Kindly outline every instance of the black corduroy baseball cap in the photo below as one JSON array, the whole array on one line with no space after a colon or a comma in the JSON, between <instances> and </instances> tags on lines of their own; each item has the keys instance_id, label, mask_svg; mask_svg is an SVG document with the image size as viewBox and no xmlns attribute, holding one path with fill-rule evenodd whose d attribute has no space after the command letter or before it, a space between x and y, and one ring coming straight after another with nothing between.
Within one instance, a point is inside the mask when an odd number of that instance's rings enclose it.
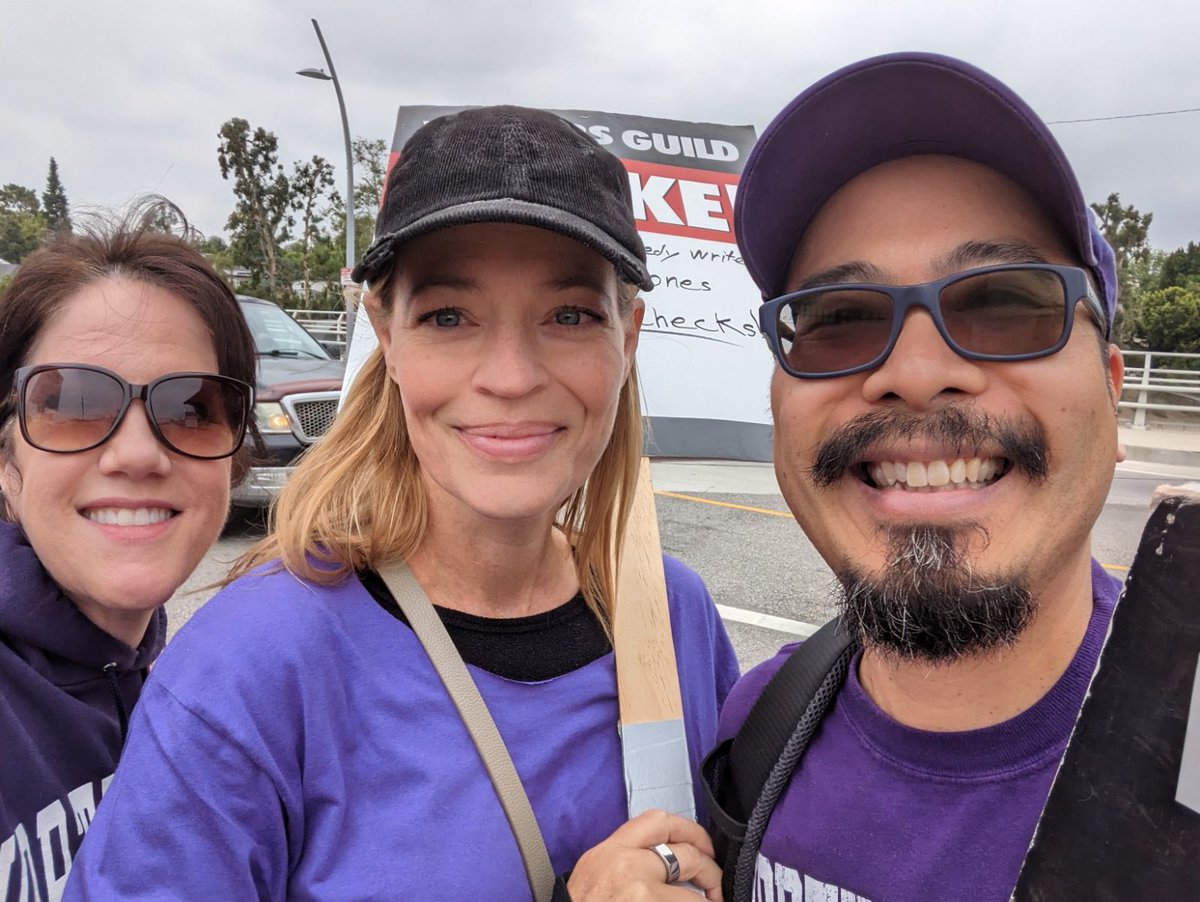
<instances>
[{"instance_id":1,"label":"black corduroy baseball cap","mask_svg":"<svg viewBox=\"0 0 1200 902\"><path fill-rule=\"evenodd\" d=\"M355 282L372 282L390 267L397 249L405 242L436 230L469 223L500 222L523 224L550 230L577 240L613 263L621 279L649 291L653 286L646 265L646 251L635 226L628 177L622 162L566 120L545 111L512 106L494 106L471 109L429 121L410 137L389 174L375 238L352 273Z\"/></svg>"}]
</instances>

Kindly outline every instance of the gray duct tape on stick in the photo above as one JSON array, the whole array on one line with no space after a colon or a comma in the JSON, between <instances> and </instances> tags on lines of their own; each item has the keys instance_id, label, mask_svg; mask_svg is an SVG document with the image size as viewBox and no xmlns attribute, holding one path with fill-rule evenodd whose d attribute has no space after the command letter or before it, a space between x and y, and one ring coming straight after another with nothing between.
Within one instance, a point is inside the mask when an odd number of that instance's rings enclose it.
<instances>
[{"instance_id":1,"label":"gray duct tape on stick","mask_svg":"<svg viewBox=\"0 0 1200 902\"><path fill-rule=\"evenodd\" d=\"M634 817L647 810L659 809L695 820L695 807L692 776L688 769L687 737L682 719L646 723L622 724L621 731L629 816Z\"/></svg>"}]
</instances>

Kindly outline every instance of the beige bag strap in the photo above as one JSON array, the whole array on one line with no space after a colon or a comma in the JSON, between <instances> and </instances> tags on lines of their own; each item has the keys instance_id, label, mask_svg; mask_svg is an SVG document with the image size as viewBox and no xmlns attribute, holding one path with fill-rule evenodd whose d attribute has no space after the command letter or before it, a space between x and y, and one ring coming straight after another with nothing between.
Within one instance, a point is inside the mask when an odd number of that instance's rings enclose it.
<instances>
[{"instance_id":1,"label":"beige bag strap","mask_svg":"<svg viewBox=\"0 0 1200 902\"><path fill-rule=\"evenodd\" d=\"M438 615L423 589L403 561L394 561L380 567L378 571L427 653L460 714L482 759L515 837L536 902L549 902L554 891L555 875L541 832L518 774L505 745L478 689Z\"/></svg>"}]
</instances>

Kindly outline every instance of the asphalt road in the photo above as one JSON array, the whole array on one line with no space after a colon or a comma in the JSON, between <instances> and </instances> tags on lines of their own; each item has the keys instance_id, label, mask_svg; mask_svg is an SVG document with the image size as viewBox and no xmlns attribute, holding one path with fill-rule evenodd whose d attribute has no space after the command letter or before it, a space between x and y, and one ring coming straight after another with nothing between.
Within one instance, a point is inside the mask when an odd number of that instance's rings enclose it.
<instances>
[{"instance_id":1,"label":"asphalt road","mask_svg":"<svg viewBox=\"0 0 1200 902\"><path fill-rule=\"evenodd\" d=\"M790 516L767 471L760 471L748 492L683 491L687 478L670 482L656 478L656 485L668 484L672 490L656 499L664 550L686 562L703 576L716 602L726 606L819 625L832 616L832 574ZM1093 535L1094 554L1115 575L1122 576L1130 564L1148 514L1151 494L1157 485L1187 481L1178 471L1155 471L1151 465L1137 464L1137 468L1121 467ZM172 633L214 593L211 584L222 578L231 562L263 534L257 517L237 514L195 573L168 604ZM727 620L727 626L744 670L768 657L782 644L795 639L787 633ZM701 480L692 484L712 485Z\"/></svg>"}]
</instances>

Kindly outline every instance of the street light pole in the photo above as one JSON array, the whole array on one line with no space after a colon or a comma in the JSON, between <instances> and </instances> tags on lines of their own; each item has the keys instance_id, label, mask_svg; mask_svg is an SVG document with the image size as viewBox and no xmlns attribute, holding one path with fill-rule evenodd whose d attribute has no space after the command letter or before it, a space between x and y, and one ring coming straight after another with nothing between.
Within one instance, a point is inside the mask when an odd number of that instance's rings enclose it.
<instances>
[{"instance_id":1,"label":"street light pole","mask_svg":"<svg viewBox=\"0 0 1200 902\"><path fill-rule=\"evenodd\" d=\"M296 74L321 80L332 81L335 90L340 112L344 140L347 175L347 185L345 202L346 210L345 268L352 268L356 263L355 246L354 178L352 145L345 103L343 95L333 62L317 20L314 17L311 21L317 36L329 70L329 75L319 69L308 68L300 70ZM351 335L357 293L349 290L343 282L347 316L347 346Z\"/></svg>"}]
</instances>

